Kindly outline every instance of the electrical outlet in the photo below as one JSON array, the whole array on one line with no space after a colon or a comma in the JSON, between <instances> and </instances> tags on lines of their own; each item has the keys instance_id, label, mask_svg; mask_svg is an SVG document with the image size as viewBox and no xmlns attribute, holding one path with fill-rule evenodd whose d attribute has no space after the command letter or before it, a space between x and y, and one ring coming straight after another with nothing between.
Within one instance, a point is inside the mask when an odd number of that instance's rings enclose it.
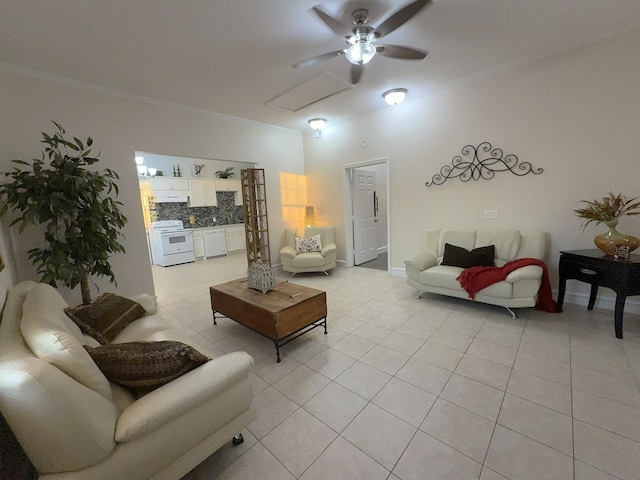
<instances>
[{"instance_id":1,"label":"electrical outlet","mask_svg":"<svg viewBox=\"0 0 640 480\"><path fill-rule=\"evenodd\" d=\"M484 219L497 219L498 217L498 210L484 210Z\"/></svg>"},{"instance_id":2,"label":"electrical outlet","mask_svg":"<svg viewBox=\"0 0 640 480\"><path fill-rule=\"evenodd\" d=\"M212 220L215 224L217 222L217 218L214 216L213 218L212 216Z\"/></svg>"}]
</instances>

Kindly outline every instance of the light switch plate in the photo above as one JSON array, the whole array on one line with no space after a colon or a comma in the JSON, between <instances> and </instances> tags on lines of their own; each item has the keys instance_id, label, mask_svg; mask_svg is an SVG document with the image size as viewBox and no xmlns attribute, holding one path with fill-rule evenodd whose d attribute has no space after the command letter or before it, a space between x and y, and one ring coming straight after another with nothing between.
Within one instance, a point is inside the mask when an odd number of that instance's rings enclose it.
<instances>
[{"instance_id":1,"label":"light switch plate","mask_svg":"<svg viewBox=\"0 0 640 480\"><path fill-rule=\"evenodd\" d=\"M497 219L498 217L498 210L484 210L484 219Z\"/></svg>"}]
</instances>

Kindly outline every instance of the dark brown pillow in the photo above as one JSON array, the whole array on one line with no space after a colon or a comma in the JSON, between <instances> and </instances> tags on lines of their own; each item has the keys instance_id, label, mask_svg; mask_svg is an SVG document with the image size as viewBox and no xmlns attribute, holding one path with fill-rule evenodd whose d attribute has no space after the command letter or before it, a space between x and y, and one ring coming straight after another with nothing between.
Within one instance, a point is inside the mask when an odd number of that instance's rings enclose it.
<instances>
[{"instance_id":1,"label":"dark brown pillow","mask_svg":"<svg viewBox=\"0 0 640 480\"><path fill-rule=\"evenodd\" d=\"M494 266L495 250L495 245L479 247L469 251L464 248L445 243L444 255L443 258L442 265L455 266L463 268L468 268L474 266Z\"/></svg>"},{"instance_id":2,"label":"dark brown pillow","mask_svg":"<svg viewBox=\"0 0 640 480\"><path fill-rule=\"evenodd\" d=\"M65 313L78 325L82 332L93 337L103 345L109 343L129 324L145 315L146 311L140 304L132 300L110 293L106 293L98 297L92 304L66 308Z\"/></svg>"},{"instance_id":3,"label":"dark brown pillow","mask_svg":"<svg viewBox=\"0 0 640 480\"><path fill-rule=\"evenodd\" d=\"M207 362L210 358L202 354L192 347L181 342L175 341L165 341L145 342L144 341L104 345L94 348L85 345L86 350L109 381L131 388L140 393L145 393L159 387Z\"/></svg>"}]
</instances>

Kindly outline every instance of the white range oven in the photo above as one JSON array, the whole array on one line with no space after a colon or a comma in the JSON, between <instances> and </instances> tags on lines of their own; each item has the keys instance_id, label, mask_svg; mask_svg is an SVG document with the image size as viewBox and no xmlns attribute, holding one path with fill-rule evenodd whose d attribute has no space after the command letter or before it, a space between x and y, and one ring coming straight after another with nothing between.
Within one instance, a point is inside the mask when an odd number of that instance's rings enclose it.
<instances>
[{"instance_id":1,"label":"white range oven","mask_svg":"<svg viewBox=\"0 0 640 480\"><path fill-rule=\"evenodd\" d=\"M155 264L163 266L168 266L191 262L195 262L194 244L193 242L192 231L185 229L181 220L164 220L151 223L152 235L154 250L154 258Z\"/></svg>"}]
</instances>

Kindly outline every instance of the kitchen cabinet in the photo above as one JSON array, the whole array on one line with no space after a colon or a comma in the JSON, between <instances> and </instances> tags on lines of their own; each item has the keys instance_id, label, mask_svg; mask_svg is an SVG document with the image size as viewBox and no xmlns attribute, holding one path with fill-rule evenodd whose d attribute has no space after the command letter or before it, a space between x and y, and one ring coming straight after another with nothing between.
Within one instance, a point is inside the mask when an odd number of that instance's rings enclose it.
<instances>
[{"instance_id":1,"label":"kitchen cabinet","mask_svg":"<svg viewBox=\"0 0 640 480\"><path fill-rule=\"evenodd\" d=\"M205 248L204 231L194 231L193 234L194 249L195 257L198 258L205 257L206 255Z\"/></svg>"},{"instance_id":2,"label":"kitchen cabinet","mask_svg":"<svg viewBox=\"0 0 640 480\"><path fill-rule=\"evenodd\" d=\"M188 183L190 188L189 205L190 207L194 207L217 206L215 181L211 180L198 180L189 180Z\"/></svg>"},{"instance_id":3,"label":"kitchen cabinet","mask_svg":"<svg viewBox=\"0 0 640 480\"><path fill-rule=\"evenodd\" d=\"M215 182L215 187L217 191L233 191L235 192L240 190L240 181L233 179L216 179Z\"/></svg>"},{"instance_id":4,"label":"kitchen cabinet","mask_svg":"<svg viewBox=\"0 0 640 480\"><path fill-rule=\"evenodd\" d=\"M226 255L227 251L226 244L225 233L224 229L208 229L204 231L204 237L205 249L206 257L211 257L215 256Z\"/></svg>"},{"instance_id":5,"label":"kitchen cabinet","mask_svg":"<svg viewBox=\"0 0 640 480\"><path fill-rule=\"evenodd\" d=\"M152 196L162 196L167 192L179 193L188 196L190 188L189 181L185 179L171 178L160 178L156 177L148 180Z\"/></svg>"},{"instance_id":6,"label":"kitchen cabinet","mask_svg":"<svg viewBox=\"0 0 640 480\"><path fill-rule=\"evenodd\" d=\"M240 251L244 251L246 248L246 240L244 226L239 226L237 227L231 227L225 228L226 246L228 254L229 253Z\"/></svg>"}]
</instances>

